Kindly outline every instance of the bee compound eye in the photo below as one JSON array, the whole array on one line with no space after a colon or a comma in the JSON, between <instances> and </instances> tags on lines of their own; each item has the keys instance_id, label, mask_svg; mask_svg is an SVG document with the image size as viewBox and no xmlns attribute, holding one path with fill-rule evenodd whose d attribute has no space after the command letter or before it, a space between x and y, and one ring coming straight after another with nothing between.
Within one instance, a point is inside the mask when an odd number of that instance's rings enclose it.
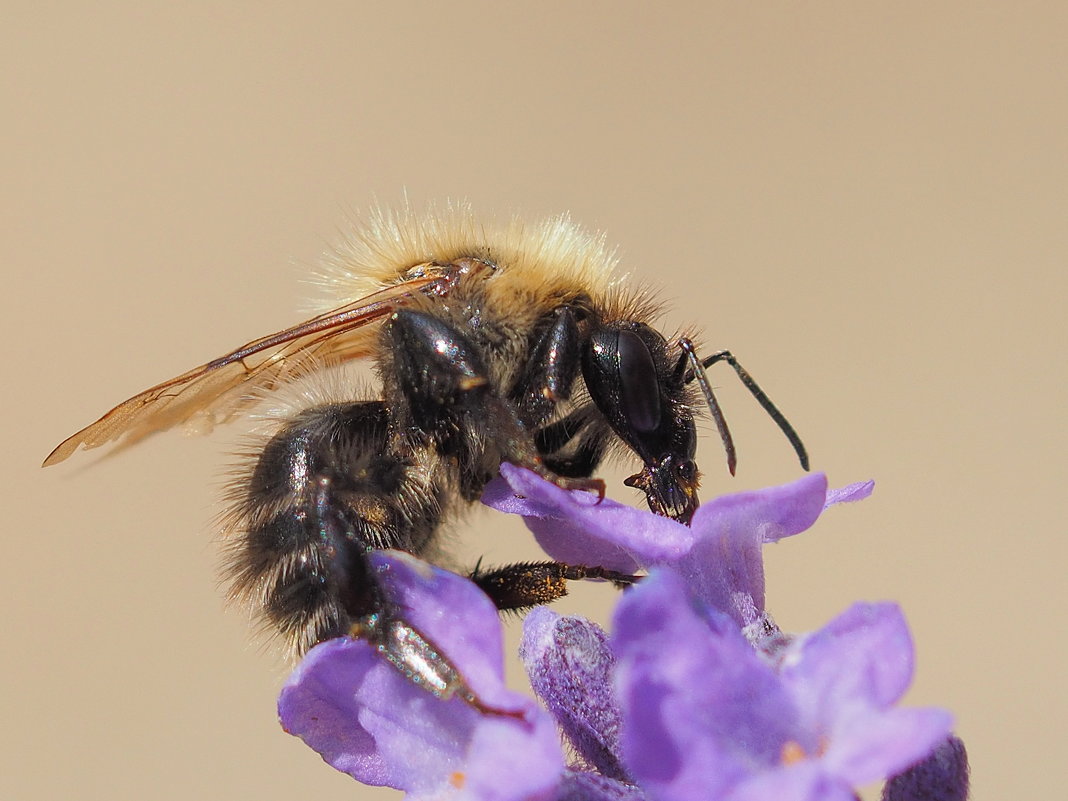
<instances>
[{"instance_id":1,"label":"bee compound eye","mask_svg":"<svg viewBox=\"0 0 1068 801\"><path fill-rule=\"evenodd\" d=\"M617 353L619 376L619 389L624 414L627 421L637 432L648 433L657 429L661 421L661 409L660 388L655 363L649 349L639 335L630 330L620 330L618 334Z\"/></svg>"}]
</instances>

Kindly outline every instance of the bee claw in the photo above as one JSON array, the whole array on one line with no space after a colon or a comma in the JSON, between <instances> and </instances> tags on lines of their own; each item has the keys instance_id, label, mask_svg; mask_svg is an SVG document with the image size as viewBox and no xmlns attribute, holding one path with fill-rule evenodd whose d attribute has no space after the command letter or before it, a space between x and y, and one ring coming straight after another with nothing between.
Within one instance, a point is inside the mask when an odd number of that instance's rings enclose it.
<instances>
[{"instance_id":1,"label":"bee claw","mask_svg":"<svg viewBox=\"0 0 1068 801\"><path fill-rule=\"evenodd\" d=\"M557 486L567 490L579 490L594 493L598 496L598 503L604 500L606 493L606 484L602 479L594 478L574 478L556 477L554 482Z\"/></svg>"}]
</instances>

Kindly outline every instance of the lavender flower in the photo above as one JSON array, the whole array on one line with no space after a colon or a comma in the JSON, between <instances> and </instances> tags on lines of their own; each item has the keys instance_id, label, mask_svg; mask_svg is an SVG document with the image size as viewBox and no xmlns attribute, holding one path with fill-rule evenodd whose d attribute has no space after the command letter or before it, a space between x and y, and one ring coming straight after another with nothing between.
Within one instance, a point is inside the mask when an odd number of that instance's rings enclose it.
<instances>
[{"instance_id":1,"label":"lavender flower","mask_svg":"<svg viewBox=\"0 0 1068 801\"><path fill-rule=\"evenodd\" d=\"M855 605L818 632L795 638L774 666L753 649L731 618L694 600L681 577L669 570L658 570L619 602L611 644L616 657L616 688L623 715L622 757L637 782L654 797L684 801L688 799L852 799L854 787L891 776L925 757L950 731L951 717L941 710L894 708L912 678L912 647L901 612L893 604Z\"/></svg>"},{"instance_id":2,"label":"lavender flower","mask_svg":"<svg viewBox=\"0 0 1068 801\"><path fill-rule=\"evenodd\" d=\"M507 464L501 466L502 481L491 484L482 500L500 511L520 514L543 548L554 559L626 572L642 567L670 566L683 576L694 596L731 615L741 627L763 623L765 594L761 546L802 532L813 524L825 508L838 503L860 500L871 494L873 482L856 484L828 493L826 477L820 472L780 487L722 496L698 507L689 526L606 499L600 502L589 493L567 492L523 469Z\"/></svg>"},{"instance_id":3,"label":"lavender flower","mask_svg":"<svg viewBox=\"0 0 1068 801\"><path fill-rule=\"evenodd\" d=\"M894 708L912 675L912 647L900 612L894 605L856 605L819 632L792 638L779 634L765 612L761 545L805 530L830 504L867 496L870 483L828 494L823 476L811 476L780 488L720 498L699 508L690 527L586 494L565 492L527 472L505 465L503 482L489 487L485 501L501 510L523 514L542 546L556 559L628 572L652 567L651 575L625 594L617 609L611 638L590 622L539 608L527 615L522 652L535 691L551 714L503 686L500 624L491 603L468 580L397 553L375 555L392 600L404 607L406 619L444 652L482 704L508 714L487 714L458 698L443 701L408 680L362 641L338 640L315 647L284 688L278 707L284 726L321 753L326 761L362 781L405 789L411 797L555 801L811 799L852 799L855 785L913 771L949 733L950 719L943 711ZM568 743L575 763L566 767L553 719ZM894 801L915 801L905 789Z\"/></svg>"},{"instance_id":4,"label":"lavender flower","mask_svg":"<svg viewBox=\"0 0 1068 801\"><path fill-rule=\"evenodd\" d=\"M777 668L755 652L729 617L706 607L698 608L680 576L661 568L631 592L618 606L609 649L602 631L593 623L540 608L525 623L523 651L534 689L558 719L562 730L588 770L634 785L652 798L685 801L692 799L853 799L853 787L895 774L918 762L946 737L952 720L938 709L900 709L893 706L909 683L912 666L911 644L900 611L892 604L856 605L820 631L793 640ZM585 692L585 681L569 682L568 667L581 662L580 676L613 676L615 693ZM900 795L894 798L917 800L925 796Z\"/></svg>"},{"instance_id":5,"label":"lavender flower","mask_svg":"<svg viewBox=\"0 0 1068 801\"><path fill-rule=\"evenodd\" d=\"M927 758L892 778L885 785L882 797L883 801L967 801L970 783L968 757L963 743L957 736L951 736L937 746Z\"/></svg>"},{"instance_id":6,"label":"lavender flower","mask_svg":"<svg viewBox=\"0 0 1068 801\"><path fill-rule=\"evenodd\" d=\"M460 698L439 699L404 676L364 641L345 638L328 641L311 650L286 683L279 698L279 717L285 730L300 737L334 767L367 784L384 785L410 792L412 798L454 797L506 801L543 797L557 786L564 764L553 720L530 699L506 689L503 683L502 631L497 612L487 597L470 581L399 552L380 552L373 556L377 568L387 573L385 585L392 600L405 608L408 620L448 654L449 660L484 703L519 716L483 714Z\"/></svg>"},{"instance_id":7,"label":"lavender flower","mask_svg":"<svg viewBox=\"0 0 1068 801\"><path fill-rule=\"evenodd\" d=\"M524 637L520 652L534 691L553 715L577 755L590 770L610 779L632 784L630 776L623 766L620 736L622 717L614 698L612 677L614 659L608 645L607 636L601 628L581 618L561 617L546 607L537 607L529 613L524 623Z\"/></svg>"}]
</instances>

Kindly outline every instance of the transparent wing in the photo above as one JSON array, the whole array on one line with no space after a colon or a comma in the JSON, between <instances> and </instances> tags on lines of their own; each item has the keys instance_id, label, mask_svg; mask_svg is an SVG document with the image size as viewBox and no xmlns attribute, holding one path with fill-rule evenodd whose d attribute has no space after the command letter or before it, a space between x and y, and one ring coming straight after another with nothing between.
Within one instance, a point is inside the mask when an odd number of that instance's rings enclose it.
<instances>
[{"instance_id":1,"label":"transparent wing","mask_svg":"<svg viewBox=\"0 0 1068 801\"><path fill-rule=\"evenodd\" d=\"M148 435L202 417L205 430L229 420L255 403L262 393L293 380L310 357L325 365L368 356L376 330L368 327L418 295L446 294L455 278L455 265L427 265L409 271L414 277L288 329L255 340L227 354L137 394L107 412L100 419L61 442L44 461L43 467L64 461L80 448L91 449L123 438L123 446L133 444Z\"/></svg>"}]
</instances>

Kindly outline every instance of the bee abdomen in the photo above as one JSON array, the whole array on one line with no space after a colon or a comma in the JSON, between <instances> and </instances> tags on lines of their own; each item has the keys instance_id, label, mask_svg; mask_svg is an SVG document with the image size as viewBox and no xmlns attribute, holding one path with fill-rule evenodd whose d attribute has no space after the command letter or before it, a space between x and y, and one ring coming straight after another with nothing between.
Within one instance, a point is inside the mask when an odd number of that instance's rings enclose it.
<instances>
[{"instance_id":1,"label":"bee abdomen","mask_svg":"<svg viewBox=\"0 0 1068 801\"><path fill-rule=\"evenodd\" d=\"M269 441L253 470L239 515L244 533L231 545L229 571L234 594L251 600L268 624L299 654L321 641L346 634L354 621L375 611L381 596L367 560L368 551L393 547L418 554L430 543L442 515L437 496L428 490L425 470L417 471L388 450L388 416L380 401L319 407L305 411Z\"/></svg>"}]
</instances>

